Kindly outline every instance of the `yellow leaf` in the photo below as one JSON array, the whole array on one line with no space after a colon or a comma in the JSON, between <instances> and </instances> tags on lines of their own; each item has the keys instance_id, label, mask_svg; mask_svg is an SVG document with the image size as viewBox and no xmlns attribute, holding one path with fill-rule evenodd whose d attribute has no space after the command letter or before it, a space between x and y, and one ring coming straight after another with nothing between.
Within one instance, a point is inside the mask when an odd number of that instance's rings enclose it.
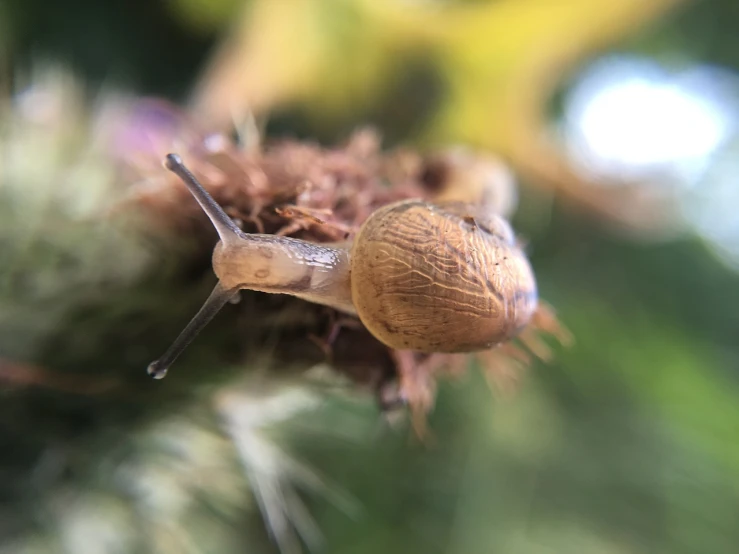
<instances>
[{"instance_id":1,"label":"yellow leaf","mask_svg":"<svg viewBox=\"0 0 739 554\"><path fill-rule=\"evenodd\" d=\"M195 113L216 128L226 127L249 111L258 114L289 106L300 107L316 117L353 116L372 103L392 79L420 58L434 67L446 87L444 98L416 138L419 144L462 142L491 150L507 159L521 175L542 186L547 186L617 220L631 217L631 224L643 220L642 213L630 209L630 189L621 187L607 202L602 202L602 187L597 191L587 188L592 177L580 174L547 138L546 105L558 82L579 63L630 34L684 0L502 0L457 4L387 0L255 0L246 11L203 79L193 105Z\"/></svg>"}]
</instances>

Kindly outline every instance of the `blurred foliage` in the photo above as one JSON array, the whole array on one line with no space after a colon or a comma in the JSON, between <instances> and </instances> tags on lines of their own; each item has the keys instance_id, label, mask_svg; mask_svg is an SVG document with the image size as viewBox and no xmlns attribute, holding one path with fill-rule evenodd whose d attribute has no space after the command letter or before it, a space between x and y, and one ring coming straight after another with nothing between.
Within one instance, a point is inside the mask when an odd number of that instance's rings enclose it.
<instances>
[{"instance_id":1,"label":"blurred foliage","mask_svg":"<svg viewBox=\"0 0 739 554\"><path fill-rule=\"evenodd\" d=\"M678 5L680 0L626 1L605 5L587 0L570 0L553 3L542 0L513 0L489 2L399 3L387 0L289 0L278 2L256 0L248 4L206 72L195 94L194 109L210 127L223 128L250 110L259 115L288 107L296 107L309 118L313 127L335 134L337 123L357 125L359 118L377 116L377 102L381 103L378 125L393 137L433 144L459 141L495 151L507 159L524 178L536 178L551 187L581 192L588 179L572 168L546 133L548 101L555 89L574 64Z\"/></svg>"},{"instance_id":2,"label":"blurred foliage","mask_svg":"<svg viewBox=\"0 0 739 554\"><path fill-rule=\"evenodd\" d=\"M665 198L633 203L634 189L623 186L617 178L605 178L578 167L562 151L549 123L550 101L562 79L574 71L575 65L681 4L682 0L624 1L605 5L590 0L398 3L386 0L287 0L282 2L252 1L237 16L228 35L219 47L194 91L193 111L208 128L223 130L250 114L274 117L275 112L293 110L308 120L312 134L327 140L369 119L382 129L391 144L397 139L428 147L442 143L459 142L494 151L508 161L521 178L554 190L562 197L625 228L644 227L653 234L672 231L669 221L674 214ZM594 188L604 180L616 181L620 186Z\"/></svg>"},{"instance_id":3,"label":"blurred foliage","mask_svg":"<svg viewBox=\"0 0 739 554\"><path fill-rule=\"evenodd\" d=\"M698 239L686 237L664 245L625 241L532 184L535 171L526 179L516 228L528 239L543 298L553 304L578 340L575 348L558 352L555 364L533 366L514 396L492 395L475 372L443 386L431 424L436 441L424 447L382 424L367 398L275 388L257 359L244 382L228 354L252 329L227 309L192 347L175 377L153 386L142 370L200 303L210 285L207 261L187 254L188 245L134 232L142 223L97 218L125 191L99 129L81 89L53 89L51 119L34 120L33 97L3 105L0 144L0 380L0 552L243 552L275 551L261 524L261 509L284 540L288 517L318 544L308 511L324 536L322 552L477 552L732 553L739 542L738 446L739 407L739 276L718 262ZM524 90L540 96L530 107L576 76L574 66L548 73L550 60L593 55L608 43L679 64L695 59L739 68L734 0L693 1L634 34L631 27L656 15L664 2L607 3L568 0L547 11L540 2L409 2L331 1L249 2L254 19L237 19L229 2L7 2L0 7L3 55L20 90L39 57L74 68L89 84L122 83L138 92L184 97L200 79L217 40L230 24L236 36L256 20L259 63L239 79L257 99L301 101L277 111L267 129L277 134L298 133L335 141L358 122L376 121L392 141L428 136L437 142L463 140L491 146L526 164L529 157L514 149ZM303 486L309 490L305 513L292 491ZM232 117L228 103L208 102L207 107ZM346 17L326 30L339 9ZM452 12L433 12L446 4Z\"/></svg>"},{"instance_id":4,"label":"blurred foliage","mask_svg":"<svg viewBox=\"0 0 739 554\"><path fill-rule=\"evenodd\" d=\"M104 85L117 85L125 89L133 87L143 94L162 94L180 98L186 91L182 84L192 78L193 70L205 61L210 46L215 38L214 32L194 34L173 19L165 4L160 2L115 0L105 4L92 0L73 0L64 4L42 0L22 1L4 0L0 9L4 33L0 41L0 46L13 72L4 67L3 79L14 78L27 72L30 65L40 61L56 62L81 74L90 88L97 89Z\"/></svg>"}]
</instances>

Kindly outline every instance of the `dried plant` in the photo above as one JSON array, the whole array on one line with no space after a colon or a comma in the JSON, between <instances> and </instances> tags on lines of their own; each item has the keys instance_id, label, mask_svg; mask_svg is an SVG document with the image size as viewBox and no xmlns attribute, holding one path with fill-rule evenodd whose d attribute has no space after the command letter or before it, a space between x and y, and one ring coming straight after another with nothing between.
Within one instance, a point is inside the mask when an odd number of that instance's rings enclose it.
<instances>
[{"instance_id":1,"label":"dried plant","mask_svg":"<svg viewBox=\"0 0 739 554\"><path fill-rule=\"evenodd\" d=\"M509 214L513 208L513 183L502 162L457 148L425 155L411 149L382 150L379 135L371 129L361 129L343 145L330 149L306 142L287 140L263 146L255 135L246 136L245 147L222 135L206 136L198 133L186 117L173 110L167 120L180 121L167 146L163 143L147 152L137 151L127 164L138 180L131 190L127 209L142 209L156 217L159 224L182 232L213 237L210 223L176 177L163 170L160 163L168 148L174 148L185 157L191 170L228 214L247 232L295 237L316 243L328 243L349 240L373 211L391 202L409 198L443 198L457 188L491 191L496 209ZM457 373L469 356L457 355L425 355L395 351L381 345L358 321L336 310L302 303L300 310L313 314L323 332L312 339L338 371L377 391L380 406L396 405L393 395L408 403L415 415L416 430L422 430L422 417L432 408L436 374ZM548 307L542 305L537 316L519 337L520 346L507 344L477 357L497 380L515 375L510 366L529 362L523 347L539 358L548 358L550 352L539 338L540 330L566 342L570 339Z\"/></svg>"}]
</instances>

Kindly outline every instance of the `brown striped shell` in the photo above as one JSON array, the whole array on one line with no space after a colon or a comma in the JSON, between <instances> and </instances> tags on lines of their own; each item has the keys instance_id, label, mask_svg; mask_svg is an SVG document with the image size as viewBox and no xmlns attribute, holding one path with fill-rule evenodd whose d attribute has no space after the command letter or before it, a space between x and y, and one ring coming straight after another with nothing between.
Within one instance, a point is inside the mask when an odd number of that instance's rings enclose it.
<instances>
[{"instance_id":1,"label":"brown striped shell","mask_svg":"<svg viewBox=\"0 0 739 554\"><path fill-rule=\"evenodd\" d=\"M374 336L391 348L431 353L470 352L489 348L514 336L527 324L537 307L537 287L531 266L521 249L516 245L512 230L506 221L495 215L482 213L477 207L458 203L432 204L418 200L396 202L378 210L364 223L355 240L351 256L351 273L352 299L361 320Z\"/></svg>"}]
</instances>

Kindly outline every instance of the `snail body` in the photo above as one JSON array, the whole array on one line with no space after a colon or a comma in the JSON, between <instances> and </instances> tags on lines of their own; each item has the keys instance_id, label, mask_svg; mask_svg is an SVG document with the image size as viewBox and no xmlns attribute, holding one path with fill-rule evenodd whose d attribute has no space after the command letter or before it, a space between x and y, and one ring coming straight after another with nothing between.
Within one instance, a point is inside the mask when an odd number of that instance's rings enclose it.
<instances>
[{"instance_id":1,"label":"snail body","mask_svg":"<svg viewBox=\"0 0 739 554\"><path fill-rule=\"evenodd\" d=\"M171 364L218 311L242 289L288 294L357 316L375 337L390 348L429 353L457 353L484 350L513 337L529 322L537 307L537 289L533 272L524 254L517 245L510 225L502 218L475 205L451 200L435 203L419 200L405 200L386 205L369 216L351 243L317 244L287 237L243 233L203 188L177 155L169 154L164 165L180 177L214 224L221 239L213 253L213 267L219 281L210 297L162 358L149 365L148 373L162 379Z\"/></svg>"}]
</instances>

